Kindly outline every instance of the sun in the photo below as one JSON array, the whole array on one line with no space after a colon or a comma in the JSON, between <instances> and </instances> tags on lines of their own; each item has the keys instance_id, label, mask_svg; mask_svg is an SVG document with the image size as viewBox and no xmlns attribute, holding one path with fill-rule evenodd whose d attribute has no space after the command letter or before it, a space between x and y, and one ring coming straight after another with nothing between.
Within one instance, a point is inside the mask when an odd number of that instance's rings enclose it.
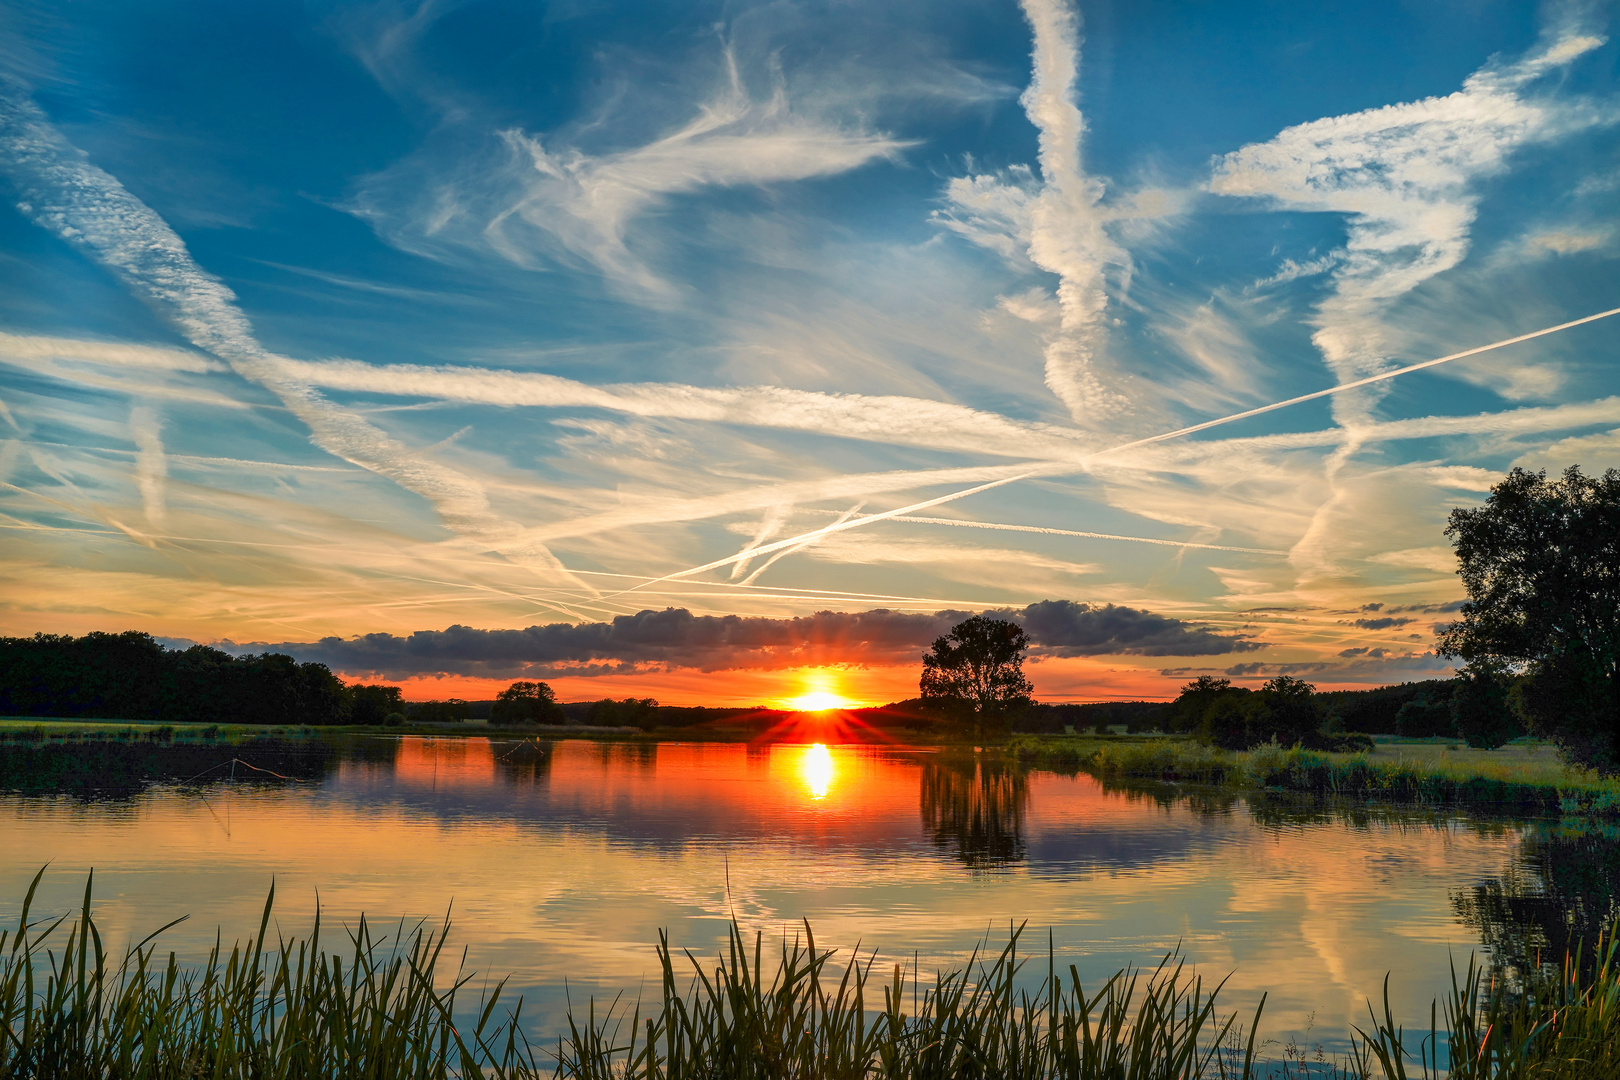
<instances>
[{"instance_id":1,"label":"sun","mask_svg":"<svg viewBox=\"0 0 1620 1080\"><path fill-rule=\"evenodd\" d=\"M836 669L802 669L798 674L799 690L797 694L779 699L780 707L792 712L809 713L819 713L856 708L860 705L842 693L842 673Z\"/></svg>"},{"instance_id":2,"label":"sun","mask_svg":"<svg viewBox=\"0 0 1620 1080\"><path fill-rule=\"evenodd\" d=\"M816 690L788 699L784 703L790 710L800 712L821 712L849 708L853 703L836 693L825 690Z\"/></svg>"}]
</instances>

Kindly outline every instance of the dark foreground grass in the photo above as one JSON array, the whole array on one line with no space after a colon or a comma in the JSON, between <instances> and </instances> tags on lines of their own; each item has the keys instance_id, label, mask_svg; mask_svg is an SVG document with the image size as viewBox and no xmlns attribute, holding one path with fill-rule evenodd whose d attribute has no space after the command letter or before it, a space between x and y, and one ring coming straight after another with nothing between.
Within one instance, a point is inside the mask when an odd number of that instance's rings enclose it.
<instances>
[{"instance_id":1,"label":"dark foreground grass","mask_svg":"<svg viewBox=\"0 0 1620 1080\"><path fill-rule=\"evenodd\" d=\"M588 1005L554 1044L533 1045L522 1034L521 1001L508 1004L501 983L484 987L468 1009L470 974L447 974L447 927L406 929L381 938L364 919L334 950L324 945L319 921L307 938L269 942L270 901L256 937L227 951L220 944L197 966L159 956L152 935L112 963L92 920L89 884L78 917L29 922L37 875L15 931L0 932L0 1077L60 1080L206 1078L359 1080L574 1077L596 1080L804 1080L1052 1078L1111 1080L1230 1080L1271 1075L1354 1078L1438 1076L1433 1057L1442 1037L1402 1033L1385 1007L1357 1037L1352 1058L1334 1065L1255 1060L1260 1009L1246 1025L1217 1013L1218 993L1171 956L1149 972L1122 972L1088 993L1073 968L1060 972L1049 949L1036 986L1021 990L1017 934L1002 952L938 977L920 994L897 965L880 978L873 959L832 966L830 952L816 948L809 927L768 959L759 936L750 944L734 925L727 952L711 967L661 941L662 993L646 1010L622 1001ZM1525 993L1511 994L1474 965L1458 976L1443 1011L1458 1080L1558 1077L1573 1080L1620 1076L1620 981L1611 944L1595 965L1575 963Z\"/></svg>"}]
</instances>

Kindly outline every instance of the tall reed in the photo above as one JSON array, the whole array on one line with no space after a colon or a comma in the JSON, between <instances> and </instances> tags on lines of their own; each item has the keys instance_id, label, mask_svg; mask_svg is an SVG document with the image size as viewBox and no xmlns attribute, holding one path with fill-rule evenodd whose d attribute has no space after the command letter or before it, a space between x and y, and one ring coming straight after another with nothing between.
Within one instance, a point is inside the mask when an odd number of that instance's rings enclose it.
<instances>
[{"instance_id":1,"label":"tall reed","mask_svg":"<svg viewBox=\"0 0 1620 1080\"><path fill-rule=\"evenodd\" d=\"M688 953L692 988L682 995L668 938L661 938L662 1002L650 1017L613 1015L572 1026L557 1050L559 1075L594 1080L680 1080L715 1077L763 1080L1054 1078L1141 1080L1246 1079L1254 1075L1254 1051L1260 1008L1248 1028L1246 1045L1235 1043L1236 1017L1220 1020L1215 1009L1219 986L1209 989L1173 955L1149 973L1121 971L1088 995L1074 966L1061 973L1049 947L1045 977L1033 989L1019 989L1018 932L995 958L974 959L961 971L942 974L920 996L900 964L891 968L880 1002L870 988L874 962L852 957L840 971L828 968L832 953L818 950L808 923L803 937L784 942L768 982L759 935L752 948L733 924L726 954L711 971Z\"/></svg>"},{"instance_id":2,"label":"tall reed","mask_svg":"<svg viewBox=\"0 0 1620 1080\"><path fill-rule=\"evenodd\" d=\"M767 961L762 935L749 940L734 923L723 955L710 966L660 938L661 993L647 1011L621 998L571 1014L553 1050L524 1037L520 1000L507 1007L500 982L466 1002L470 973L440 978L449 928L405 927L381 937L364 918L336 951L324 946L319 918L308 938L268 940L273 889L255 937L226 950L219 940L198 966L156 957L156 932L111 964L92 916L90 881L77 915L30 921L43 870L30 884L15 931L0 931L0 1078L11 1080L475 1080L1034 1080L1248 1080L1262 1076L1402 1080L1450 1075L1455 1080L1591 1080L1620 1076L1620 963L1611 934L1584 966L1577 955L1558 972L1511 989L1472 960L1445 1000L1443 1036L1435 1007L1428 1036L1409 1036L1392 1016L1386 979L1383 1013L1357 1032L1351 1057L1338 1063L1257 1060L1256 1041L1264 997L1247 1026L1216 1012L1221 985L1208 987L1173 954L1150 971L1123 971L1088 993L1073 966L1060 971L1049 939L1043 971L1028 972L1015 931L1004 949L923 985L897 964L875 979L876 958L854 956L836 968L808 926Z\"/></svg>"},{"instance_id":3,"label":"tall reed","mask_svg":"<svg viewBox=\"0 0 1620 1080\"><path fill-rule=\"evenodd\" d=\"M1583 965L1579 949L1567 958L1556 974L1534 973L1526 986L1513 987L1481 967L1472 957L1463 976L1452 970L1452 988L1443 1003L1449 1062L1446 1071L1438 1063L1435 1009L1431 1006L1431 1033L1412 1044L1391 1013L1386 977L1381 1018L1369 1009L1372 1032L1356 1029L1369 1061L1375 1061L1388 1080L1448 1077L1452 1080L1613 1080L1620 1075L1620 959L1612 926L1598 946L1595 963Z\"/></svg>"},{"instance_id":4,"label":"tall reed","mask_svg":"<svg viewBox=\"0 0 1620 1080\"><path fill-rule=\"evenodd\" d=\"M35 924L29 918L43 869L28 889L15 931L0 931L0 1076L9 1080L199 1080L203 1078L365 1080L523 1075L509 1067L519 1059L516 1011L491 1027L501 988L498 984L483 998L476 1024L464 1032L453 1022L457 996L469 979L461 975L440 989L434 981L449 927L397 934L385 945L362 918L341 952L323 949L319 917L308 938L267 942L274 892L270 890L257 936L226 951L218 941L201 966L182 965L172 952L159 963L153 941L168 925L134 946L112 967L91 914L91 879L87 881L79 919L69 924L67 915Z\"/></svg>"}]
</instances>

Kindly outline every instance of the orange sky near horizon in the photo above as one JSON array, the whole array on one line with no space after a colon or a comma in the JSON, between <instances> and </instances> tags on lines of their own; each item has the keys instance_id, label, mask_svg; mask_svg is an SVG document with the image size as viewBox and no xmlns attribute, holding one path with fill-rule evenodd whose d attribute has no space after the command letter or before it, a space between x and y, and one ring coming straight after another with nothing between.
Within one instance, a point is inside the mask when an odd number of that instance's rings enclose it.
<instances>
[{"instance_id":1,"label":"orange sky near horizon","mask_svg":"<svg viewBox=\"0 0 1620 1080\"><path fill-rule=\"evenodd\" d=\"M665 705L733 707L752 706L791 707L791 700L809 692L826 691L842 697L851 707L876 706L917 696L919 665L891 666L736 670L712 672L687 669L597 677L560 677L547 680L561 701L587 701L605 698L652 697ZM1130 667L1114 661L1076 657L1032 659L1026 666L1037 700L1050 703L1173 699L1190 676L1166 676L1156 667ZM450 676L389 680L338 673L347 681L379 681L401 686L407 701L427 701L456 697L468 700L489 700L514 680ZM1318 690L1366 689L1362 683L1316 682ZM1259 685L1260 677L1232 680L1239 685Z\"/></svg>"}]
</instances>

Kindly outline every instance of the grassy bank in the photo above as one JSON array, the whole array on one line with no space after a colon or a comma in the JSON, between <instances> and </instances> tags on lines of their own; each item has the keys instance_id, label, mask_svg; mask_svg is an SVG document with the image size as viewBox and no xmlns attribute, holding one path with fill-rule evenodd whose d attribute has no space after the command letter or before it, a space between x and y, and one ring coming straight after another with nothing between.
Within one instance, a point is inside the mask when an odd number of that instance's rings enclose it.
<instances>
[{"instance_id":1,"label":"grassy bank","mask_svg":"<svg viewBox=\"0 0 1620 1080\"><path fill-rule=\"evenodd\" d=\"M1342 754L1282 748L1274 744L1234 753L1181 738L1113 739L1055 736L1013 738L1007 748L1022 764L1069 773L1083 771L1110 780L1155 780L1228 787L1240 790L1273 790L1335 796L1481 808L1532 814L1620 814L1620 781L1563 766L1549 748L1534 760L1519 756L1500 761L1482 760L1478 753L1459 760L1425 747L1405 752L1384 746L1374 753Z\"/></svg>"},{"instance_id":2,"label":"grassy bank","mask_svg":"<svg viewBox=\"0 0 1620 1080\"><path fill-rule=\"evenodd\" d=\"M661 941L662 988L648 1004L586 1004L554 1042L532 1043L524 1036L520 1006L495 983L470 1000L471 973L449 970L448 926L379 932L364 920L329 949L318 921L308 937L269 941L271 902L253 939L190 964L157 952L156 933L114 961L94 925L89 882L77 916L30 922L36 877L15 930L0 931L0 1078L348 1079L559 1078L614 1080L1065 1078L1092 1080L1236 1080L1270 1075L1354 1078L1435 1076L1436 1047L1453 1047L1453 1078L1593 1078L1620 1075L1620 974L1611 944L1595 964L1570 963L1517 994L1471 963L1433 1013L1445 1032L1403 1033L1384 1004L1355 1035L1352 1057L1335 1065L1256 1059L1264 1000L1251 1018L1222 1014L1218 986L1209 986L1170 956L1150 971L1122 972L1089 991L1048 954L1021 958L1017 934L1003 951L918 987L908 984L903 964L881 969L871 957L833 965L831 952L817 949L810 926L771 954L733 927L728 950L716 961L701 962Z\"/></svg>"},{"instance_id":3,"label":"grassy bank","mask_svg":"<svg viewBox=\"0 0 1620 1080\"><path fill-rule=\"evenodd\" d=\"M395 726L359 725L258 725L217 722L176 724L142 721L17 717L0 717L0 742L87 741L235 741L265 737L289 738L322 735L457 735L498 736L508 733L508 728L452 724L444 725L410 724ZM527 734L540 728L515 729Z\"/></svg>"}]
</instances>

